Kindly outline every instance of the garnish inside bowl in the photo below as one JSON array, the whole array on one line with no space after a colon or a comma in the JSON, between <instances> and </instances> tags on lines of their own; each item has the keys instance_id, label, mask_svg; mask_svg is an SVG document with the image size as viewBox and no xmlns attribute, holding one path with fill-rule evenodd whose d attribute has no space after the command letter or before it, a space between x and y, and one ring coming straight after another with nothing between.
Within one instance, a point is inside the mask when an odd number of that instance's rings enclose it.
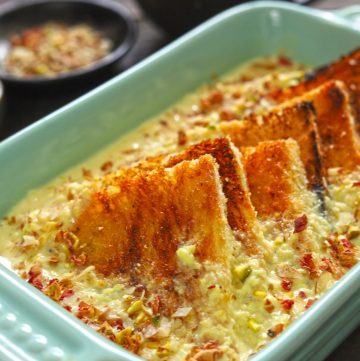
<instances>
[{"instance_id":1,"label":"garnish inside bowl","mask_svg":"<svg viewBox=\"0 0 360 361\"><path fill-rule=\"evenodd\" d=\"M14 34L9 38L11 47L5 61L5 67L7 71L13 75L21 77L42 76L50 77L58 74L72 71L81 68L85 68L93 64L111 52L112 48L112 41L85 23L81 23L74 25L68 25L58 22L49 22L44 24L26 29L20 33Z\"/></svg>"}]
</instances>

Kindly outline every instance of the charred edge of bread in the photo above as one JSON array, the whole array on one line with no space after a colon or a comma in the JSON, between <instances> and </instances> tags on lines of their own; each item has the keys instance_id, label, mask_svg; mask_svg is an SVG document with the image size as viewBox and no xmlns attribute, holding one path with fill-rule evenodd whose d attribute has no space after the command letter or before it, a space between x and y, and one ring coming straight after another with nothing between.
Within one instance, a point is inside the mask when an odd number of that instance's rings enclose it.
<instances>
[{"instance_id":1,"label":"charred edge of bread","mask_svg":"<svg viewBox=\"0 0 360 361\"><path fill-rule=\"evenodd\" d=\"M301 150L301 158L304 164L309 182L309 186L314 190L323 204L325 187L324 180L324 171L322 165L322 156L320 148L320 143L316 121L316 116L313 103L306 101L302 101L288 106L279 106L272 111L262 116L251 115L242 121L223 122L219 124L218 128L221 134L229 136L237 147L252 146L256 146L259 142L292 138L298 142Z\"/></svg>"},{"instance_id":2,"label":"charred edge of bread","mask_svg":"<svg viewBox=\"0 0 360 361\"><path fill-rule=\"evenodd\" d=\"M333 167L340 167L345 171L353 171L360 163L360 141L355 126L352 105L349 98L349 94L347 89L343 82L334 80L325 83L321 86L303 94L302 96L289 100L284 104L291 104L303 100L312 101L314 105L317 116L316 120L320 137L322 154L323 166L326 170Z\"/></svg>"},{"instance_id":3,"label":"charred edge of bread","mask_svg":"<svg viewBox=\"0 0 360 361\"><path fill-rule=\"evenodd\" d=\"M244 165L246 170L247 178L251 194L251 198L260 219L264 220L269 219L281 220L284 224L287 221L292 221L304 213L308 213L314 209L317 205L316 198L312 192L308 190L308 183L305 170L301 160L299 147L296 141L290 139L284 140L261 142L255 147L247 147L241 148L244 158Z\"/></svg>"},{"instance_id":4,"label":"charred edge of bread","mask_svg":"<svg viewBox=\"0 0 360 361\"><path fill-rule=\"evenodd\" d=\"M325 66L319 68L306 74L303 81L296 85L285 90L280 90L271 95L272 98L278 101L283 101L292 97L303 94L303 93L321 85L326 82L332 80L339 80L345 83L351 95L351 99L354 109L356 127L359 132L360 128L360 48L358 48L337 60Z\"/></svg>"},{"instance_id":5,"label":"charred edge of bread","mask_svg":"<svg viewBox=\"0 0 360 361\"><path fill-rule=\"evenodd\" d=\"M227 199L227 214L229 223L237 239L243 244L245 252L250 255L259 254L260 251L257 245L261 243L261 235L257 221L255 210L251 202L250 196L239 151L234 147L229 138L214 138L216 139L207 140L189 147L183 152L168 157L163 163L165 167L171 167L184 160L196 159L205 154L211 154L215 159L219 166L219 171L223 186L223 191Z\"/></svg>"},{"instance_id":6,"label":"charred edge of bread","mask_svg":"<svg viewBox=\"0 0 360 361\"><path fill-rule=\"evenodd\" d=\"M80 243L74 255L86 257L86 265L94 265L97 271L106 275L117 273L122 275L129 280L130 284L153 286L161 293L168 306L165 312L169 315L176 307L179 296L175 288L174 279L181 280L186 275L178 264L176 252L181 245L190 243L196 245L195 258L201 264L207 261L223 265L225 269L229 268L229 257L231 257L231 243L234 239L226 217L226 199L222 192L222 186L216 161L209 155L205 155L196 160L182 162L172 168L166 169L161 167L152 171L139 171L115 176L111 175L105 176L104 183L96 184L96 189L78 217L72 232L79 238Z\"/></svg>"}]
</instances>

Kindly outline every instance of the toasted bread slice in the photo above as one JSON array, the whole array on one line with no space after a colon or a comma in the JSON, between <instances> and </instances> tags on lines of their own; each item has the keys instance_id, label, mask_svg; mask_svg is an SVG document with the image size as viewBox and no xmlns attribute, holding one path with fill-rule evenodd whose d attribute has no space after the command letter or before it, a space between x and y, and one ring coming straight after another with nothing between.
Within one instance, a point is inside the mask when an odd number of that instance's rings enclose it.
<instances>
[{"instance_id":1,"label":"toasted bread slice","mask_svg":"<svg viewBox=\"0 0 360 361\"><path fill-rule=\"evenodd\" d=\"M257 220L255 210L251 202L249 191L241 159L241 155L237 149L232 143L229 138L216 138L211 140L207 140L189 147L184 151L178 154L170 156L163 162L167 168L175 165L184 160L189 160L196 159L205 154L209 154L215 158L219 166L219 171L223 187L223 191L227 200L227 214L229 223L236 237L243 244L245 252L250 255L254 255L260 253L259 246L262 242L262 235Z\"/></svg>"},{"instance_id":2,"label":"toasted bread slice","mask_svg":"<svg viewBox=\"0 0 360 361\"><path fill-rule=\"evenodd\" d=\"M286 102L286 105L291 105L301 101L311 101L314 105L317 116L316 120L321 144L323 167L326 169L334 167L340 167L345 171L353 171L356 167L360 165L360 140L356 131L352 106L347 89L343 82L337 81L330 81L321 86L303 94L301 97L297 97Z\"/></svg>"},{"instance_id":3,"label":"toasted bread slice","mask_svg":"<svg viewBox=\"0 0 360 361\"><path fill-rule=\"evenodd\" d=\"M260 219L264 220L268 218L277 219L294 219L300 216L308 208L314 206L314 197L305 197L305 193L312 193L306 189L308 183L303 164L301 160L299 147L296 141L289 139L284 140L261 142L255 147L245 147L241 148L244 160L244 165L251 194L251 199Z\"/></svg>"},{"instance_id":4,"label":"toasted bread slice","mask_svg":"<svg viewBox=\"0 0 360 361\"><path fill-rule=\"evenodd\" d=\"M324 190L323 172L321 160L321 154L319 138L316 122L316 117L312 102L300 102L289 106L284 106L279 108L260 117L252 115L241 121L221 122L217 127L221 134L225 136L229 136L235 145L240 148L246 146L256 146L260 141L287 139L291 138L297 141L299 145L301 153L301 159L304 164L310 187L322 198L322 194Z\"/></svg>"},{"instance_id":5,"label":"toasted bread slice","mask_svg":"<svg viewBox=\"0 0 360 361\"><path fill-rule=\"evenodd\" d=\"M192 255L188 256L200 267L205 261L222 265L226 271L229 267L229 261L233 236L226 217L226 203L216 162L210 155L205 155L196 160L182 162L172 168L159 168L150 172L137 169L137 174L124 172L121 176L109 175L95 184L95 190L88 203L77 218L73 231L80 241L75 256L86 258L86 265L94 265L98 271L104 274L120 274L129 279L131 284L145 284L159 292L167 306L166 310L169 315L178 304L178 293L175 289L175 283L191 275L183 272L177 254L178 249L183 246L194 246Z\"/></svg>"},{"instance_id":6,"label":"toasted bread slice","mask_svg":"<svg viewBox=\"0 0 360 361\"><path fill-rule=\"evenodd\" d=\"M304 80L297 85L285 90L280 90L272 94L272 97L279 102L298 96L321 85L330 80L339 80L344 82L350 92L352 101L354 106L355 116L357 129L360 130L360 49L356 49L351 53L328 65L306 74Z\"/></svg>"},{"instance_id":7,"label":"toasted bread slice","mask_svg":"<svg viewBox=\"0 0 360 361\"><path fill-rule=\"evenodd\" d=\"M140 171L151 170L161 166L167 168L172 167L185 160L194 160L206 154L210 154L216 161L219 166L219 172L221 179L224 193L227 200L227 213L228 221L236 237L242 244L247 255L261 254L265 249L260 250L263 243L263 237L257 221L256 213L251 201L240 153L237 148L233 145L229 138L216 138L206 140L191 146L179 153L168 155L161 155L149 158L136 164L136 166L125 170L129 175L129 171L134 175ZM124 170L120 170L119 173L123 172Z\"/></svg>"},{"instance_id":8,"label":"toasted bread slice","mask_svg":"<svg viewBox=\"0 0 360 361\"><path fill-rule=\"evenodd\" d=\"M318 240L322 227L327 225L326 220L320 215L321 205L315 194L308 189L308 183L305 170L300 155L301 153L297 142L291 139L263 142L254 147L242 148L245 169L253 203L258 213L259 220L262 224L265 234L273 240L279 237L285 239L292 239L292 245L294 249L294 257L298 257L309 251L318 251L321 244Z\"/></svg>"}]
</instances>

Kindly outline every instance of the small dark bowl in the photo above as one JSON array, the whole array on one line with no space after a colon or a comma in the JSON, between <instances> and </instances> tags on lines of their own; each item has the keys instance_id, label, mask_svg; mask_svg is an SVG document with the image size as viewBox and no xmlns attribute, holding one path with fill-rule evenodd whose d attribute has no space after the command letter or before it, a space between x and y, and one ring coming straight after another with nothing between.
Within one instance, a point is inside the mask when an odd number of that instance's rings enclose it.
<instances>
[{"instance_id":1,"label":"small dark bowl","mask_svg":"<svg viewBox=\"0 0 360 361\"><path fill-rule=\"evenodd\" d=\"M76 80L82 80L100 74L114 66L129 50L135 42L137 27L136 23L129 11L118 3L109 0L16 0L5 4L0 7L0 77L6 84L27 86L61 84ZM85 23L112 41L113 45L111 52L90 66L49 77L43 76L20 77L7 72L4 65L5 58L10 48L9 39L11 35L20 33L24 30L50 21L59 22L69 25Z\"/></svg>"},{"instance_id":2,"label":"small dark bowl","mask_svg":"<svg viewBox=\"0 0 360 361\"><path fill-rule=\"evenodd\" d=\"M169 34L174 37L178 36L216 14L226 9L236 5L250 1L251 0L137 0L138 2L148 15L162 28ZM305 4L314 0L285 0L301 4Z\"/></svg>"}]
</instances>

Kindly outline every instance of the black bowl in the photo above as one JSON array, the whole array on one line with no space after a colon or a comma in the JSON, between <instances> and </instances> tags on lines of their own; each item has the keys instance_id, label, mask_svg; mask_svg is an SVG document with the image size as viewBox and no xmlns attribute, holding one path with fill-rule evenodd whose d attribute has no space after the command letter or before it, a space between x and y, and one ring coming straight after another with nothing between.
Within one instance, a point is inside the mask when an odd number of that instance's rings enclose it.
<instances>
[{"instance_id":1,"label":"black bowl","mask_svg":"<svg viewBox=\"0 0 360 361\"><path fill-rule=\"evenodd\" d=\"M75 80L80 80L100 74L114 66L129 50L135 42L137 27L136 22L126 8L113 1L109 0L14 0L0 7L0 79L12 85L48 85L64 83ZM85 23L112 41L112 49L110 53L92 65L50 77L42 76L21 77L13 75L6 71L4 64L5 57L10 47L9 39L11 35L20 33L24 30L50 21L59 22L69 25Z\"/></svg>"},{"instance_id":2,"label":"black bowl","mask_svg":"<svg viewBox=\"0 0 360 361\"><path fill-rule=\"evenodd\" d=\"M162 28L169 34L175 37L180 35L214 15L226 9L236 5L250 1L251 0L137 0L138 2L148 15ZM286 0L300 4L305 4L310 2L313 0Z\"/></svg>"}]
</instances>

